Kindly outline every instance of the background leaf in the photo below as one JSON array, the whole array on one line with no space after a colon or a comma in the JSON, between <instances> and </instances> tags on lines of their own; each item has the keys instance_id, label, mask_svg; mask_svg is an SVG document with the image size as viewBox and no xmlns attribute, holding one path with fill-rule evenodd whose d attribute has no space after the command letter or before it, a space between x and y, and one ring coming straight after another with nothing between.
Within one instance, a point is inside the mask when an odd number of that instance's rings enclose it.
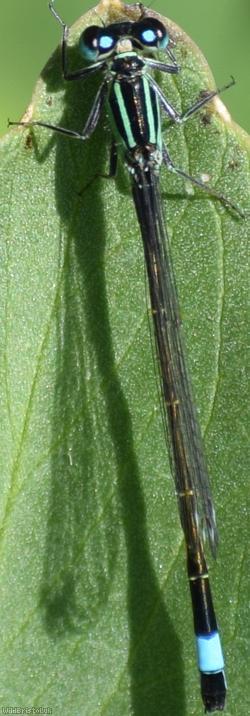
<instances>
[{"instance_id":1,"label":"background leaf","mask_svg":"<svg viewBox=\"0 0 250 716\"><path fill-rule=\"evenodd\" d=\"M183 542L163 436L149 334L142 247L126 175L121 166L117 181L93 180L95 173L107 171L110 138L106 116L92 138L83 145L45 131L12 130L1 142L1 442L1 659L1 705L51 707L54 713L78 715L190 716L202 713L195 657ZM248 221L238 219L217 202L187 186L162 169L162 189L179 291L191 374L205 440L221 540L218 561L210 571L223 638L229 684L228 715L248 712L247 634L249 593L247 583L247 520L245 363L246 327L245 307ZM210 183L243 208L249 206L249 138L227 118L219 100L180 128L164 125L170 153L176 164L195 176L208 175ZM77 129L83 127L98 85L98 78L65 86L61 77L59 50L47 65L37 85L27 116ZM200 91L213 86L213 79L200 53L179 28L168 22L182 69L179 78L156 76L172 104L182 111L195 101ZM70 66L79 66L79 56L74 44L84 26L99 22L93 10L77 22L71 32ZM120 7L112 4L112 20L119 18Z\"/></svg>"}]
</instances>

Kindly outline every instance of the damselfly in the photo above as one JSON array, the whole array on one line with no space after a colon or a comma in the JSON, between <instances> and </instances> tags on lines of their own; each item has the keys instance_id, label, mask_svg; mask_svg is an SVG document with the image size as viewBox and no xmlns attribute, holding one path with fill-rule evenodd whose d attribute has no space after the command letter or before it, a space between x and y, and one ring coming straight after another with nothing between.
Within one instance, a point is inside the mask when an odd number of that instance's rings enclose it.
<instances>
[{"instance_id":1,"label":"damselfly","mask_svg":"<svg viewBox=\"0 0 250 716\"><path fill-rule=\"evenodd\" d=\"M26 126L41 126L79 140L86 140L97 127L104 104L108 110L113 136L111 159L111 174L115 174L118 155L123 158L130 175L132 191L144 249L159 370L164 421L170 436L172 466L182 528L184 533L187 553L187 569L190 587L202 696L206 711L224 710L226 690L223 655L211 593L203 544L203 533L207 534L212 552L215 556L217 544L217 532L214 511L198 422L192 396L184 354L177 295L160 197L159 175L162 162L169 169L213 195L231 209L242 215L239 208L221 194L174 166L162 138L161 127L161 111L174 123L184 122L212 99L220 90L205 93L183 115L179 114L164 95L150 72L155 70L176 75L180 70L171 47L171 40L164 24L141 5L133 6L138 12L138 18L133 21L126 18L106 26L90 26L81 34L80 47L83 56L91 65L75 71L68 70L67 43L69 29L55 10L51 1L48 7L62 27L62 68L65 81L84 80L99 71L102 79L86 123L82 132L40 121L26 122ZM165 50L170 64L152 58L151 53L156 50ZM149 56L143 56L146 50Z\"/></svg>"}]
</instances>

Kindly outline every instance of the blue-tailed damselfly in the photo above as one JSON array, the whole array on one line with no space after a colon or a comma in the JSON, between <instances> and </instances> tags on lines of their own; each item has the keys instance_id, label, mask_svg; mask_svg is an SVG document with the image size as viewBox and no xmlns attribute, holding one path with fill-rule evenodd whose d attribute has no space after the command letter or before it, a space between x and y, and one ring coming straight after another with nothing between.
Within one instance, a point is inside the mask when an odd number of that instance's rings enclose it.
<instances>
[{"instance_id":1,"label":"blue-tailed damselfly","mask_svg":"<svg viewBox=\"0 0 250 716\"><path fill-rule=\"evenodd\" d=\"M110 173L115 174L118 155L122 156L129 171L133 196L144 248L159 369L164 422L170 436L171 458L181 523L184 533L187 552L187 568L191 594L202 696L206 711L223 710L226 692L223 657L211 593L203 545L203 532L205 528L213 555L217 548L217 530L200 432L185 360L177 294L160 196L159 175L162 162L170 169L216 197L231 209L242 215L239 208L221 194L174 166L163 141L161 129L161 111L165 112L169 119L176 123L184 122L218 94L218 90L206 93L181 116L164 95L150 72L155 70L176 75L180 70L171 47L171 40L165 25L140 4L136 5L137 19L132 21L124 15L124 19L106 26L90 26L81 34L80 49L89 66L72 72L68 70L67 57L68 28L55 10L52 0L49 4L50 10L63 28L62 55L63 76L65 80L84 80L97 72L101 72L102 80L83 131L79 132L59 126L38 121L23 123L27 126L38 125L77 139L86 140L96 129L104 104L108 110L113 134ZM165 50L170 64L152 58L151 53L156 50ZM142 55L146 50L149 56Z\"/></svg>"}]
</instances>

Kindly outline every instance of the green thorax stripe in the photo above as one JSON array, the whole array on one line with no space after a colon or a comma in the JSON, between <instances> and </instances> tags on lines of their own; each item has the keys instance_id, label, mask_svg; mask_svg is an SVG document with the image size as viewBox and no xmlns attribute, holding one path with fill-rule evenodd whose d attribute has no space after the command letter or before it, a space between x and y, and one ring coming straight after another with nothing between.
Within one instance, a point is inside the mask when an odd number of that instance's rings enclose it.
<instances>
[{"instance_id":1,"label":"green thorax stripe","mask_svg":"<svg viewBox=\"0 0 250 716\"><path fill-rule=\"evenodd\" d=\"M137 146L141 146L149 144L155 145L161 150L161 135L159 102L154 90L151 86L147 76L139 74L136 78L123 77L119 80L115 79L110 90L109 101L110 108L116 134L122 141L126 148L130 150Z\"/></svg>"}]
</instances>

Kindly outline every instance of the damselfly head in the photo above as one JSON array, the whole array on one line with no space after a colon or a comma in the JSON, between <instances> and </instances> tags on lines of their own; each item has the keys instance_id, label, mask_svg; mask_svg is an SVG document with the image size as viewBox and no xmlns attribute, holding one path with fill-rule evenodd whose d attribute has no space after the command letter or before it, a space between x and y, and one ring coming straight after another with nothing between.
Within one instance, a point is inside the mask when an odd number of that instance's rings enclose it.
<instances>
[{"instance_id":1,"label":"damselfly head","mask_svg":"<svg viewBox=\"0 0 250 716\"><path fill-rule=\"evenodd\" d=\"M145 51L146 49L153 50L161 49L165 50L171 41L166 28L158 19L151 17L141 19L137 22L125 21L111 24L106 27L102 27L94 25L85 29L80 38L80 50L87 61L94 62L102 58L108 57L122 50L116 48L122 43L126 41L130 43L124 51L138 50Z\"/></svg>"}]
</instances>

